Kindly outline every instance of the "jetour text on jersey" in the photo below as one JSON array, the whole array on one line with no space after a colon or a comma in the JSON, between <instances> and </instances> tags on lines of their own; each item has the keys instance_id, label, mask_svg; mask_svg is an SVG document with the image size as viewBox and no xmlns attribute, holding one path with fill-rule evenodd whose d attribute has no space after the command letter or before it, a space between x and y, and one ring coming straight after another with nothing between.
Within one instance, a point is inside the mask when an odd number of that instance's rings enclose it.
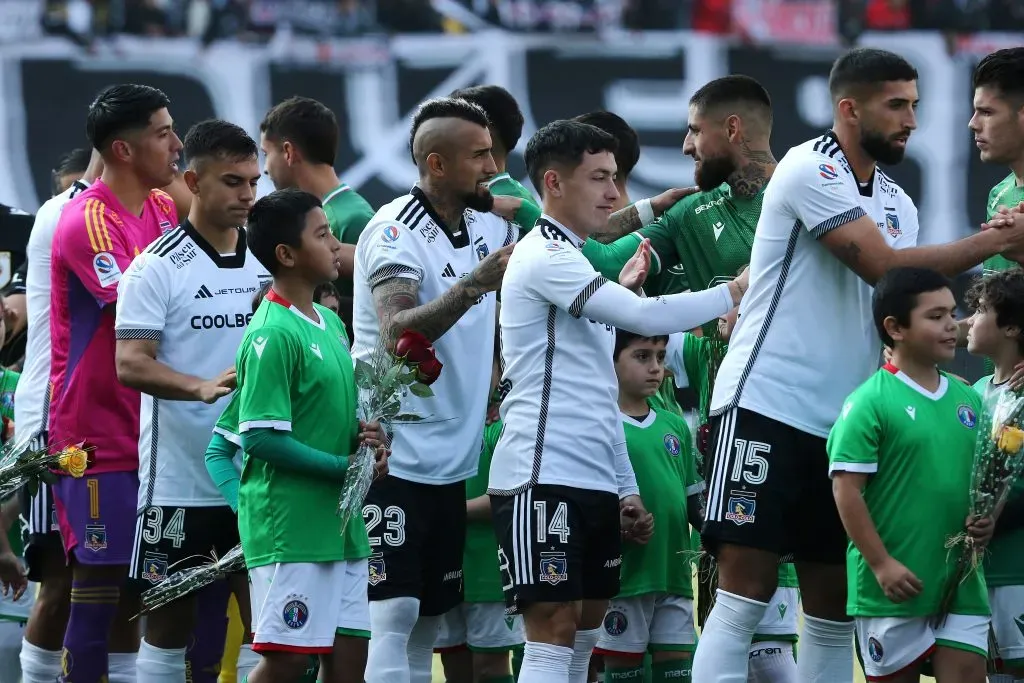
<instances>
[{"instance_id":1,"label":"jetour text on jersey","mask_svg":"<svg viewBox=\"0 0 1024 683\"><path fill-rule=\"evenodd\" d=\"M238 328L245 328L251 320L253 314L251 312L246 314L240 313L217 314L211 315L197 315L192 317L190 321L191 327L196 330L209 329Z\"/></svg>"}]
</instances>

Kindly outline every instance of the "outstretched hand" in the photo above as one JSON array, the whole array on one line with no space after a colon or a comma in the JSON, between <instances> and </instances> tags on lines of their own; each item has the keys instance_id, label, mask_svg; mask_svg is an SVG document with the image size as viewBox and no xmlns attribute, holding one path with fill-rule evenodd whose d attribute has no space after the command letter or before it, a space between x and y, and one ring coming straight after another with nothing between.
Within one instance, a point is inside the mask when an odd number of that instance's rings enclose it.
<instances>
[{"instance_id":1,"label":"outstretched hand","mask_svg":"<svg viewBox=\"0 0 1024 683\"><path fill-rule=\"evenodd\" d=\"M649 239L643 238L640 243L635 253L625 264L619 274L619 284L624 287L633 291L638 294L644 283L649 273L651 262L651 248Z\"/></svg>"}]
</instances>

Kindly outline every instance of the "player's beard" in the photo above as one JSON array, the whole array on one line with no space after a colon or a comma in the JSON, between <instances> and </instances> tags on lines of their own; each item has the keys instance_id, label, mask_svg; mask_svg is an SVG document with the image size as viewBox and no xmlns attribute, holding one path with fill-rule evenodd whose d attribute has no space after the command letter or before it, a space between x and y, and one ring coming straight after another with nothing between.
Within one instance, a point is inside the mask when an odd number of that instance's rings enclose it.
<instances>
[{"instance_id":1,"label":"player's beard","mask_svg":"<svg viewBox=\"0 0 1024 683\"><path fill-rule=\"evenodd\" d=\"M696 170L695 179L698 188L702 191L710 191L726 182L732 174L736 171L736 167L732 159L726 155L714 157L703 157Z\"/></svg>"},{"instance_id":2,"label":"player's beard","mask_svg":"<svg viewBox=\"0 0 1024 683\"><path fill-rule=\"evenodd\" d=\"M463 204L468 208L472 210L485 213L492 211L494 204L494 197L489 190L483 192L477 190L471 193L467 193L461 197Z\"/></svg>"},{"instance_id":3,"label":"player's beard","mask_svg":"<svg viewBox=\"0 0 1024 683\"><path fill-rule=\"evenodd\" d=\"M906 149L895 146L892 141L882 134L869 130L862 130L860 140L861 147L871 158L884 165L896 165L902 162Z\"/></svg>"}]
</instances>

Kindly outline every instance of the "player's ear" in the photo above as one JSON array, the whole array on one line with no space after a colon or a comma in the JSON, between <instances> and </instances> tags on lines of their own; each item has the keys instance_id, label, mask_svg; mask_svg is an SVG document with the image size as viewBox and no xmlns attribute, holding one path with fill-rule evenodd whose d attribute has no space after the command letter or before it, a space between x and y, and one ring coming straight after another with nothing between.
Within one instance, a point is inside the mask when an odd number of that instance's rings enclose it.
<instances>
[{"instance_id":1,"label":"player's ear","mask_svg":"<svg viewBox=\"0 0 1024 683\"><path fill-rule=\"evenodd\" d=\"M741 142L743 138L742 121L738 115L732 114L726 118L725 122L726 134L729 141L734 144Z\"/></svg>"},{"instance_id":2,"label":"player's ear","mask_svg":"<svg viewBox=\"0 0 1024 683\"><path fill-rule=\"evenodd\" d=\"M895 341L901 341L904 339L903 328L894 316L888 316L883 321L883 327L890 338Z\"/></svg>"},{"instance_id":3,"label":"player's ear","mask_svg":"<svg viewBox=\"0 0 1024 683\"><path fill-rule=\"evenodd\" d=\"M289 166L293 165L299 161L299 156L297 148L288 140L283 140L281 144L282 153L286 162Z\"/></svg>"},{"instance_id":4,"label":"player's ear","mask_svg":"<svg viewBox=\"0 0 1024 683\"><path fill-rule=\"evenodd\" d=\"M183 176L184 182L190 193L197 196L199 195L198 174L190 168L184 171Z\"/></svg>"},{"instance_id":5,"label":"player's ear","mask_svg":"<svg viewBox=\"0 0 1024 683\"><path fill-rule=\"evenodd\" d=\"M434 176L442 176L444 173L444 158L438 152L432 152L426 157L425 162L426 167L430 174Z\"/></svg>"},{"instance_id":6,"label":"player's ear","mask_svg":"<svg viewBox=\"0 0 1024 683\"><path fill-rule=\"evenodd\" d=\"M276 259L281 266L288 268L293 268L296 263L295 254L293 248L285 244L278 244L275 249L275 255Z\"/></svg>"},{"instance_id":7,"label":"player's ear","mask_svg":"<svg viewBox=\"0 0 1024 683\"><path fill-rule=\"evenodd\" d=\"M847 97L845 98L841 98L836 105L837 117L844 120L853 121L857 120L859 116L857 109L857 103L853 98Z\"/></svg>"},{"instance_id":8,"label":"player's ear","mask_svg":"<svg viewBox=\"0 0 1024 683\"><path fill-rule=\"evenodd\" d=\"M132 152L130 143L125 140L115 139L110 146L111 154L118 160L124 162L130 161Z\"/></svg>"},{"instance_id":9,"label":"player's ear","mask_svg":"<svg viewBox=\"0 0 1024 683\"><path fill-rule=\"evenodd\" d=\"M561 180L557 171L553 169L548 169L543 176L544 189L546 193L555 196L561 196L562 194Z\"/></svg>"}]
</instances>

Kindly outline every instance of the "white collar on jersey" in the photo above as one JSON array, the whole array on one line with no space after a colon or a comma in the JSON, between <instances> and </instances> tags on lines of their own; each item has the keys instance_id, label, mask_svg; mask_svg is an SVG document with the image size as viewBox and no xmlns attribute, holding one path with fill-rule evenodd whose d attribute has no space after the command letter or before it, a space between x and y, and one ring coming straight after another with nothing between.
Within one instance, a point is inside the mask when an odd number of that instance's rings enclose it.
<instances>
[{"instance_id":1,"label":"white collar on jersey","mask_svg":"<svg viewBox=\"0 0 1024 683\"><path fill-rule=\"evenodd\" d=\"M570 229L549 215L545 213L537 220L537 227L539 227L542 235L548 239L555 240L567 241L578 249L582 249L585 240L581 239Z\"/></svg>"}]
</instances>

